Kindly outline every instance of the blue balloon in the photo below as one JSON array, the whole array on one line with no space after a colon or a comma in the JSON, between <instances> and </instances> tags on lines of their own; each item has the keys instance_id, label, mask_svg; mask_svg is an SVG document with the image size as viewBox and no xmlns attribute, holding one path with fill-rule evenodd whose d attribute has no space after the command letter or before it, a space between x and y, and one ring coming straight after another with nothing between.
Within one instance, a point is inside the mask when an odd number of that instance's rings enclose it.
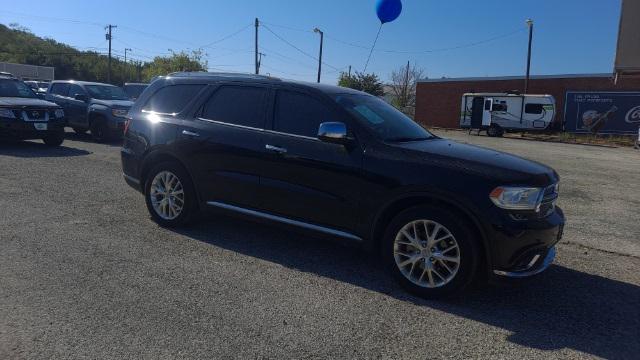
<instances>
[{"instance_id":1,"label":"blue balloon","mask_svg":"<svg viewBox=\"0 0 640 360\"><path fill-rule=\"evenodd\" d=\"M382 24L393 21L398 18L402 10L402 4L400 0L378 0L376 5L376 9L377 15L380 20Z\"/></svg>"}]
</instances>

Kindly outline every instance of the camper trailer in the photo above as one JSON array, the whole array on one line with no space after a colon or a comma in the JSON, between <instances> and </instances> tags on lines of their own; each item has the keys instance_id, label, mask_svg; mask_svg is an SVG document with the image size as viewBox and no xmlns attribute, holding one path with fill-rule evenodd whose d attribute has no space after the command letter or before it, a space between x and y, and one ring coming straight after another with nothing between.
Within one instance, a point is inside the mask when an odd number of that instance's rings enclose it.
<instances>
[{"instance_id":1,"label":"camper trailer","mask_svg":"<svg viewBox=\"0 0 640 360\"><path fill-rule=\"evenodd\" d=\"M524 95L513 93L465 93L462 98L460 124L461 128L474 129L480 131L485 130L488 136L502 136L504 132L533 131L539 131L548 130L555 117L555 98L551 95L536 95L528 94Z\"/></svg>"}]
</instances>

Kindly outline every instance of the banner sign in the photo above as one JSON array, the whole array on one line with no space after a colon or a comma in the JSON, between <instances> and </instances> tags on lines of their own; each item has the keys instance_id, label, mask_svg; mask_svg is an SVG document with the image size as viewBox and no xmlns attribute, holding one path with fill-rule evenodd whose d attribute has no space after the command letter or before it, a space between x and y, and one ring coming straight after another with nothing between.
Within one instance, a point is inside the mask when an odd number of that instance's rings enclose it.
<instances>
[{"instance_id":1,"label":"banner sign","mask_svg":"<svg viewBox=\"0 0 640 360\"><path fill-rule=\"evenodd\" d=\"M640 126L640 92L581 92L567 91L566 96L564 120L565 131L573 133L616 134L637 134Z\"/></svg>"}]
</instances>

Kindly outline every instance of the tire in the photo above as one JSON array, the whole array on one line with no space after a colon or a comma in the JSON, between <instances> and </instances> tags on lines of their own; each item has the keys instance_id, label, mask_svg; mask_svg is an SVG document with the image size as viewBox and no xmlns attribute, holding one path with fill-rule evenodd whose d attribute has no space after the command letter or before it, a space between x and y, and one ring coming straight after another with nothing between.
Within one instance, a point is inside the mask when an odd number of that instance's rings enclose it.
<instances>
[{"instance_id":1,"label":"tire","mask_svg":"<svg viewBox=\"0 0 640 360\"><path fill-rule=\"evenodd\" d=\"M86 134L88 130L86 129L79 128L73 127L75 128L72 128L75 133L81 135L82 135Z\"/></svg>"},{"instance_id":2,"label":"tire","mask_svg":"<svg viewBox=\"0 0 640 360\"><path fill-rule=\"evenodd\" d=\"M45 144L46 145L52 147L56 147L61 145L64 141L64 133L62 132L57 132L49 135L42 139Z\"/></svg>"},{"instance_id":3,"label":"tire","mask_svg":"<svg viewBox=\"0 0 640 360\"><path fill-rule=\"evenodd\" d=\"M198 207L196 192L190 177L184 168L178 163L174 161L168 161L157 164L150 170L146 179L144 187L144 195L147 208L153 220L160 225L164 227L178 227L186 225L195 217ZM182 197L175 195L170 202L166 202L163 208L161 198L165 198L163 194L153 195L152 188L159 184L162 189L167 178L166 175L174 176L178 181L180 185L178 187L173 178L169 177L169 183L174 185L173 189L178 193L182 190ZM180 211L176 214L170 212L174 210L173 205L179 206L182 200L182 206ZM162 208L166 209L163 214Z\"/></svg>"},{"instance_id":4,"label":"tire","mask_svg":"<svg viewBox=\"0 0 640 360\"><path fill-rule=\"evenodd\" d=\"M106 142L109 138L108 130L106 122L103 118L98 117L93 120L90 125L90 129L92 138L97 142Z\"/></svg>"},{"instance_id":5,"label":"tire","mask_svg":"<svg viewBox=\"0 0 640 360\"><path fill-rule=\"evenodd\" d=\"M453 213L447 210L433 206L419 206L405 210L395 217L387 227L382 243L382 258L388 270L401 286L411 293L426 298L441 298L462 292L472 281L476 275L480 260L480 247L469 224L463 221ZM421 248L413 247L413 243L402 231L415 238L415 228L418 233L418 237ZM428 239L425 235L427 231L431 231L431 236L443 239L430 245L426 244ZM437 225L442 226L436 231ZM411 257L418 260L411 261ZM457 259L457 263L450 259Z\"/></svg>"},{"instance_id":6,"label":"tire","mask_svg":"<svg viewBox=\"0 0 640 360\"><path fill-rule=\"evenodd\" d=\"M490 137L502 137L504 133L504 131L500 126L496 125L491 125L487 130L487 135Z\"/></svg>"}]
</instances>

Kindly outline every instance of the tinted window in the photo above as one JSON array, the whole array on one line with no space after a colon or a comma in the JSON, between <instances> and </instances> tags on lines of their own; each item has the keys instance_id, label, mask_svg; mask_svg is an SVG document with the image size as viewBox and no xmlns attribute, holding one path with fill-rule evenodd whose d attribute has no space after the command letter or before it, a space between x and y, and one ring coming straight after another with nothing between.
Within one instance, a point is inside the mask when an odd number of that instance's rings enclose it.
<instances>
[{"instance_id":1,"label":"tinted window","mask_svg":"<svg viewBox=\"0 0 640 360\"><path fill-rule=\"evenodd\" d=\"M86 85L86 89L87 89L91 97L95 99L108 100L128 100L128 97L121 88L115 86L109 85Z\"/></svg>"},{"instance_id":2,"label":"tinted window","mask_svg":"<svg viewBox=\"0 0 640 360\"><path fill-rule=\"evenodd\" d=\"M425 140L435 137L434 136L397 109L377 97L366 95L336 94L334 98L338 104L351 114L358 119L360 123L370 129L380 138L385 141L402 141Z\"/></svg>"},{"instance_id":3,"label":"tinted window","mask_svg":"<svg viewBox=\"0 0 640 360\"><path fill-rule=\"evenodd\" d=\"M139 84L127 84L129 85L124 85L123 89L131 99L137 99L147 87L147 85Z\"/></svg>"},{"instance_id":4,"label":"tinted window","mask_svg":"<svg viewBox=\"0 0 640 360\"><path fill-rule=\"evenodd\" d=\"M543 104L529 103L525 105L525 113L534 114L542 114L543 112Z\"/></svg>"},{"instance_id":5,"label":"tinted window","mask_svg":"<svg viewBox=\"0 0 640 360\"><path fill-rule=\"evenodd\" d=\"M75 97L76 94L85 94L85 93L84 89L80 86L76 84L70 84L67 97L68 96L71 97Z\"/></svg>"},{"instance_id":6,"label":"tinted window","mask_svg":"<svg viewBox=\"0 0 640 360\"><path fill-rule=\"evenodd\" d=\"M274 122L274 130L286 133L311 137L317 137L319 125L324 122L336 121L330 109L319 100L305 94L287 91L279 91L277 97L276 110Z\"/></svg>"},{"instance_id":7,"label":"tinted window","mask_svg":"<svg viewBox=\"0 0 640 360\"><path fill-rule=\"evenodd\" d=\"M167 114L179 113L198 93L204 86L200 84L185 84L183 85L177 85L167 86L155 92L145 105L143 110Z\"/></svg>"},{"instance_id":8,"label":"tinted window","mask_svg":"<svg viewBox=\"0 0 640 360\"><path fill-rule=\"evenodd\" d=\"M21 81L9 79L2 79L0 82L0 97L14 97L35 98L36 96L32 89L26 84Z\"/></svg>"},{"instance_id":9,"label":"tinted window","mask_svg":"<svg viewBox=\"0 0 640 360\"><path fill-rule=\"evenodd\" d=\"M256 128L263 128L264 124L264 106L267 90L262 88L233 86L223 86L215 92L203 108L202 117L207 119Z\"/></svg>"},{"instance_id":10,"label":"tinted window","mask_svg":"<svg viewBox=\"0 0 640 360\"><path fill-rule=\"evenodd\" d=\"M53 84L51 89L51 93L62 96L67 96L69 85L68 83L57 83Z\"/></svg>"}]
</instances>

